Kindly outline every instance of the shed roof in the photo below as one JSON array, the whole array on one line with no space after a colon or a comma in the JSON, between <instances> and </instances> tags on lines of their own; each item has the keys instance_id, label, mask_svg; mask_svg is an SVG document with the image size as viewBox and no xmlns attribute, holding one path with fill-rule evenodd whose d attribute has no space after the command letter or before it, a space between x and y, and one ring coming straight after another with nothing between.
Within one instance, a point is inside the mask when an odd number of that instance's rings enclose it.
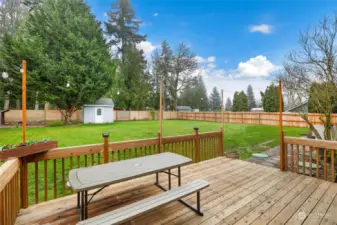
<instances>
[{"instance_id":1,"label":"shed roof","mask_svg":"<svg viewBox=\"0 0 337 225\"><path fill-rule=\"evenodd\" d=\"M101 98L99 99L95 102L90 104L86 104L83 106L101 106L114 107L114 103L112 99L108 98Z\"/></svg>"}]
</instances>

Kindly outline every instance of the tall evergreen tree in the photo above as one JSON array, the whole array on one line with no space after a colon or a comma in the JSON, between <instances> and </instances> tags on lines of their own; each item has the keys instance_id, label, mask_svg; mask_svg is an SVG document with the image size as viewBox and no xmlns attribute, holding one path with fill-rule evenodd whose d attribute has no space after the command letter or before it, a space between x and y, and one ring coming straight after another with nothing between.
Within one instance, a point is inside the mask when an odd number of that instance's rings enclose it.
<instances>
[{"instance_id":1,"label":"tall evergreen tree","mask_svg":"<svg viewBox=\"0 0 337 225\"><path fill-rule=\"evenodd\" d=\"M207 94L207 91L204 83L202 77L199 77L196 85L187 87L181 94L180 97L180 104L183 105L190 106L195 109L199 109L200 111L204 111L208 110L209 106Z\"/></svg>"},{"instance_id":2,"label":"tall evergreen tree","mask_svg":"<svg viewBox=\"0 0 337 225\"><path fill-rule=\"evenodd\" d=\"M262 103L263 108L265 112L278 112L279 110L279 103L278 90L278 86L277 86L273 84L266 88L265 92L259 92L261 93Z\"/></svg>"},{"instance_id":3,"label":"tall evergreen tree","mask_svg":"<svg viewBox=\"0 0 337 225\"><path fill-rule=\"evenodd\" d=\"M211 108L214 111L219 111L221 108L221 97L219 92L217 88L215 87L214 87L211 94L209 99Z\"/></svg>"},{"instance_id":4,"label":"tall evergreen tree","mask_svg":"<svg viewBox=\"0 0 337 225\"><path fill-rule=\"evenodd\" d=\"M170 97L170 90L169 92L170 84L170 75L172 74L173 70L172 64L173 58L173 53L168 43L164 40L161 45L161 49L156 51L153 55L152 59L153 67L153 83L155 96L154 100L155 108L159 108L159 102L160 82L162 78L163 80L163 106L164 110L166 109L170 102L169 95Z\"/></svg>"},{"instance_id":5,"label":"tall evergreen tree","mask_svg":"<svg viewBox=\"0 0 337 225\"><path fill-rule=\"evenodd\" d=\"M60 111L63 115L66 123L71 123L70 118L72 114L86 103L95 101L103 95L111 85L111 74L115 73L115 67L109 53L109 49L103 36L103 32L99 23L90 12L88 5L82 0L46 0L37 6L30 15L26 24L26 32L24 32L22 39L21 51L23 55L34 50L36 54L28 63L29 78L40 84L40 93L44 95L46 100L60 109L64 109L66 112Z\"/></svg>"},{"instance_id":6,"label":"tall evergreen tree","mask_svg":"<svg viewBox=\"0 0 337 225\"><path fill-rule=\"evenodd\" d=\"M106 34L109 38L109 42L111 46L117 47L117 55L121 54L121 60L123 65L125 59L124 55L129 45L134 45L139 43L145 40L146 36L138 34L141 21L136 18L136 15L134 10L130 3L130 0L116 0L111 6L111 11L107 12L108 22L104 22L106 29Z\"/></svg>"},{"instance_id":7,"label":"tall evergreen tree","mask_svg":"<svg viewBox=\"0 0 337 225\"><path fill-rule=\"evenodd\" d=\"M251 109L256 107L255 97L254 94L253 89L251 85L248 85L247 91L248 103L248 111L252 110Z\"/></svg>"},{"instance_id":8,"label":"tall evergreen tree","mask_svg":"<svg viewBox=\"0 0 337 225\"><path fill-rule=\"evenodd\" d=\"M246 94L242 91L240 92L235 92L233 98L233 102L232 111L235 112L244 112L248 111L248 98Z\"/></svg>"},{"instance_id":9,"label":"tall evergreen tree","mask_svg":"<svg viewBox=\"0 0 337 225\"><path fill-rule=\"evenodd\" d=\"M225 104L225 111L231 111L232 109L232 102L230 98L228 97Z\"/></svg>"}]
</instances>

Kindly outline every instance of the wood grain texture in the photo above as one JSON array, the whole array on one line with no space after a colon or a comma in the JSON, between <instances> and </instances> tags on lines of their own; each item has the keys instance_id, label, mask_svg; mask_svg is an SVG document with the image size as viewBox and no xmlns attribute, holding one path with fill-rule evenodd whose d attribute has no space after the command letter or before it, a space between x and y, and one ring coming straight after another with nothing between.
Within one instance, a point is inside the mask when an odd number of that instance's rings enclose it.
<instances>
[{"instance_id":1,"label":"wood grain texture","mask_svg":"<svg viewBox=\"0 0 337 225\"><path fill-rule=\"evenodd\" d=\"M274 224L332 224L337 221L335 216L336 204L337 184L290 172L282 172L278 169L265 167L260 165L244 161L228 159L223 156L213 159L182 167L182 183L186 184L196 179L203 179L208 181L210 186L201 192L201 205L205 216L200 217L177 201L150 211L127 222L129 224L151 225L156 224L232 224L263 224L267 223ZM155 177L152 175L109 186L95 198L89 206L89 218L120 208L161 193L160 189L153 185ZM76 194L32 206L21 211L16 221L16 225L29 224L76 224L78 220L76 205ZM167 185L167 176L159 176L161 185ZM196 204L195 195L184 198L192 204ZM299 221L298 212L305 212L305 218ZM177 181L173 176L172 184L176 185Z\"/></svg>"}]
</instances>

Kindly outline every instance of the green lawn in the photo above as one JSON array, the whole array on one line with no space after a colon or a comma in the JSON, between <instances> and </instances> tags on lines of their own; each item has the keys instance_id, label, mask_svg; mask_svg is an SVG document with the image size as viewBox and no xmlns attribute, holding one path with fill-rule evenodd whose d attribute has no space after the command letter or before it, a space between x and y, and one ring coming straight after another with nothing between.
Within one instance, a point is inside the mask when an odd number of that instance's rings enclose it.
<instances>
[{"instance_id":1,"label":"green lawn","mask_svg":"<svg viewBox=\"0 0 337 225\"><path fill-rule=\"evenodd\" d=\"M156 137L159 127L159 121L131 121L127 122L117 122L110 124L106 124L96 125L92 124L88 125L80 125L57 127L31 128L27 128L27 140L40 140L46 138L54 140L58 140L60 147L99 143L103 142L101 133L106 132L110 133L109 141L119 141L137 139ZM276 146L279 142L279 128L275 126L245 125L244 124L225 124L225 149L231 149L241 147L253 147L261 143L268 141L273 140L268 146ZM170 136L186 134L193 134L193 126L199 126L199 132L220 131L221 123L197 121L175 120L167 120L163 122L163 136ZM21 141L21 128L11 128L9 129L0 129L0 145L9 144L15 144ZM304 128L285 128L285 134L288 136L298 136L309 131Z\"/></svg>"},{"instance_id":2,"label":"green lawn","mask_svg":"<svg viewBox=\"0 0 337 225\"><path fill-rule=\"evenodd\" d=\"M58 127L32 128L27 128L27 140L39 140L46 138L59 141L59 146L70 146L99 143L103 143L101 135L104 131L110 133L109 141L117 141L137 139L156 137L159 127L159 121L131 121L127 122L116 122L112 124L93 125L81 125ZM279 142L279 128L275 126L265 126L237 124L225 124L225 149L230 150L235 148L240 150L242 159L249 158L252 152L260 152L270 147L278 146ZM167 120L163 122L163 135L168 136L188 134L193 134L193 126L199 126L199 132L219 131L222 124L214 122ZM21 141L21 128L13 128L11 129L0 129L0 145L7 144L15 144ZM34 204L35 188L34 178L35 172L34 164L30 163L28 167L29 204ZM44 200L44 163L42 160L39 164L38 174L39 186L38 184L40 202ZM49 159L48 164L48 199L53 199L53 161ZM62 197L62 188L61 159L56 160L57 168L57 196ZM285 134L289 136L296 136L308 132L308 129L298 128L285 128ZM70 162L67 158L65 161L65 179L67 179L70 168ZM84 159L82 156L80 160L81 167L84 167ZM269 143L263 147L258 145L269 140ZM77 168L77 159L74 159L74 168ZM70 194L70 190L66 188L66 195ZM88 162L91 162L91 156L88 156ZM94 160L97 165L97 155Z\"/></svg>"}]
</instances>

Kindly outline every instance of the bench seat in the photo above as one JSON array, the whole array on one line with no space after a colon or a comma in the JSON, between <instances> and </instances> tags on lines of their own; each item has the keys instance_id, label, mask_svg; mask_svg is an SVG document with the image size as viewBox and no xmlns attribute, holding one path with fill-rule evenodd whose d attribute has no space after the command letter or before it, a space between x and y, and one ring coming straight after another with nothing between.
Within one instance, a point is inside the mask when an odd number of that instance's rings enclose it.
<instances>
[{"instance_id":1,"label":"bench seat","mask_svg":"<svg viewBox=\"0 0 337 225\"><path fill-rule=\"evenodd\" d=\"M202 180L195 180L195 181L159 194L155 196L142 200L126 206L104 214L85 220L81 221L76 224L81 225L106 225L119 224L157 208L164 205L181 199L191 194L198 192L199 196L201 190L209 186L209 182ZM198 210L200 210L200 198L198 201Z\"/></svg>"}]
</instances>

